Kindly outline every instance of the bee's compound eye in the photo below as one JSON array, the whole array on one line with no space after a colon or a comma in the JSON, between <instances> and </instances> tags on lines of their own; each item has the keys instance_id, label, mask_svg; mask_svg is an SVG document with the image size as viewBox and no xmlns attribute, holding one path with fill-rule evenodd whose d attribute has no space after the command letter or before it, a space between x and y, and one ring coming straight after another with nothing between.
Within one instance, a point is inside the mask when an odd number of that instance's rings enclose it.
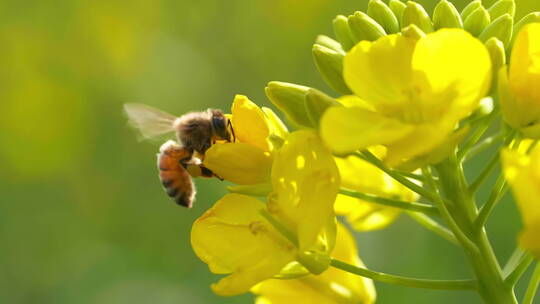
<instances>
[{"instance_id":1,"label":"bee's compound eye","mask_svg":"<svg viewBox=\"0 0 540 304\"><path fill-rule=\"evenodd\" d=\"M215 131L217 135L223 138L226 138L227 134L226 126L225 117L221 116L213 116L212 119L212 123Z\"/></svg>"}]
</instances>

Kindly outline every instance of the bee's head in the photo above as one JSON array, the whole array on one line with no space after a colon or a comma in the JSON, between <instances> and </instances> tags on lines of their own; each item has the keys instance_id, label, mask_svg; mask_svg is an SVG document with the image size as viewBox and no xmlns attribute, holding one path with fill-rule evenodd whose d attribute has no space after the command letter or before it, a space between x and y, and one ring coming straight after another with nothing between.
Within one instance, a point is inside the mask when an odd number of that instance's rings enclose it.
<instances>
[{"instance_id":1,"label":"bee's head","mask_svg":"<svg viewBox=\"0 0 540 304\"><path fill-rule=\"evenodd\" d=\"M222 110L210 109L212 126L214 135L220 139L231 141L231 135L228 128L229 123L228 118L223 114Z\"/></svg>"}]
</instances>

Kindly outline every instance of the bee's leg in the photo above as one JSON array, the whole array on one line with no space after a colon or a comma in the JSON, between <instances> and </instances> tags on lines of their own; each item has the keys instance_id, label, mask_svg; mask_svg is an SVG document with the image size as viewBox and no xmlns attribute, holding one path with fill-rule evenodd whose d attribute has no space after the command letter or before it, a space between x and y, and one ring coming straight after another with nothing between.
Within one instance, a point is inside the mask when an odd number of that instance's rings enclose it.
<instances>
[{"instance_id":1,"label":"bee's leg","mask_svg":"<svg viewBox=\"0 0 540 304\"><path fill-rule=\"evenodd\" d=\"M215 177L222 181L225 180L219 176L209 169L203 165L202 164L200 165L201 171L201 175L208 178Z\"/></svg>"},{"instance_id":2,"label":"bee's leg","mask_svg":"<svg viewBox=\"0 0 540 304\"><path fill-rule=\"evenodd\" d=\"M232 137L232 142L235 142L236 140L236 139L233 126L232 125L230 118L227 123L228 128L230 128Z\"/></svg>"},{"instance_id":3,"label":"bee's leg","mask_svg":"<svg viewBox=\"0 0 540 304\"><path fill-rule=\"evenodd\" d=\"M188 165L192 163L193 157L193 151L189 151L188 155L186 157L179 159L179 162L181 166L185 169L187 169Z\"/></svg>"}]
</instances>

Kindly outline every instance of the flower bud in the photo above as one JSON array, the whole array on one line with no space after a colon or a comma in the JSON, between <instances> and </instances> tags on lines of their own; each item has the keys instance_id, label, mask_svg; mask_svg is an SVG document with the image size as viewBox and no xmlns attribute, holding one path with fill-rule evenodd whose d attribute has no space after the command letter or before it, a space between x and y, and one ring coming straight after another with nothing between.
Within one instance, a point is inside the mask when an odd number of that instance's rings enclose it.
<instances>
[{"instance_id":1,"label":"flower bud","mask_svg":"<svg viewBox=\"0 0 540 304\"><path fill-rule=\"evenodd\" d=\"M403 28L401 32L404 37L408 37L413 38L417 40L425 36L426 34L417 26L413 24L412 24L408 26L404 28Z\"/></svg>"},{"instance_id":2,"label":"flower bud","mask_svg":"<svg viewBox=\"0 0 540 304\"><path fill-rule=\"evenodd\" d=\"M492 22L486 27L480 35L479 38L481 41L486 42L489 38L494 37L498 38L504 45L505 47L509 46L512 36L513 26L513 18L508 14L504 14L506 15L501 16Z\"/></svg>"},{"instance_id":3,"label":"flower bud","mask_svg":"<svg viewBox=\"0 0 540 304\"><path fill-rule=\"evenodd\" d=\"M323 46L332 50L339 53L345 54L344 50L339 42L325 35L318 35L316 39L315 44L317 44Z\"/></svg>"},{"instance_id":4,"label":"flower bud","mask_svg":"<svg viewBox=\"0 0 540 304\"><path fill-rule=\"evenodd\" d=\"M368 4L367 13L372 18L381 25L388 34L396 33L400 31L399 23L397 18L392 11L383 1L379 0L370 0Z\"/></svg>"},{"instance_id":5,"label":"flower bud","mask_svg":"<svg viewBox=\"0 0 540 304\"><path fill-rule=\"evenodd\" d=\"M463 21L464 20L473 12L480 7L482 7L481 1L480 0L476 0L471 2L466 6L465 6L461 13L461 17Z\"/></svg>"},{"instance_id":6,"label":"flower bud","mask_svg":"<svg viewBox=\"0 0 540 304\"><path fill-rule=\"evenodd\" d=\"M342 15L338 15L333 21L333 27L334 33L337 39L341 44L342 48L346 51L350 50L355 44L353 40L351 32L348 23L348 18Z\"/></svg>"},{"instance_id":7,"label":"flower bud","mask_svg":"<svg viewBox=\"0 0 540 304\"><path fill-rule=\"evenodd\" d=\"M312 122L313 126L318 126L320 119L326 110L328 108L332 106L338 106L342 105L331 97L327 95L322 92L315 89L311 89L307 91L305 98L305 105L308 116Z\"/></svg>"},{"instance_id":8,"label":"flower bud","mask_svg":"<svg viewBox=\"0 0 540 304\"><path fill-rule=\"evenodd\" d=\"M454 5L446 0L441 0L436 6L433 14L433 18L434 28L437 30L441 28L463 28L463 23L460 15Z\"/></svg>"},{"instance_id":9,"label":"flower bud","mask_svg":"<svg viewBox=\"0 0 540 304\"><path fill-rule=\"evenodd\" d=\"M500 0L496 2L492 5L492 6L488 8L488 11L492 20L494 20L503 15L508 14L513 18L515 14L516 5L515 4L514 0Z\"/></svg>"},{"instance_id":10,"label":"flower bud","mask_svg":"<svg viewBox=\"0 0 540 304\"><path fill-rule=\"evenodd\" d=\"M506 57L504 44L496 37L492 37L486 41L485 45L490 55L491 60L492 64L492 86L493 90L496 87L497 83L498 72L502 66L506 65Z\"/></svg>"},{"instance_id":11,"label":"flower bud","mask_svg":"<svg viewBox=\"0 0 540 304\"><path fill-rule=\"evenodd\" d=\"M376 40L381 37L386 35L386 33L382 26L366 14L362 12L357 11L353 15L349 16L348 21L351 32L354 39L357 42L364 40L372 41Z\"/></svg>"},{"instance_id":12,"label":"flower bud","mask_svg":"<svg viewBox=\"0 0 540 304\"><path fill-rule=\"evenodd\" d=\"M474 36L478 36L490 23L490 17L488 11L484 7L480 6L466 17L464 20L464 29L469 32Z\"/></svg>"},{"instance_id":13,"label":"flower bud","mask_svg":"<svg viewBox=\"0 0 540 304\"><path fill-rule=\"evenodd\" d=\"M399 0L390 0L389 3L389 7L392 11L396 17L400 26L402 23L402 19L403 13L406 7L406 5L402 2Z\"/></svg>"},{"instance_id":14,"label":"flower bud","mask_svg":"<svg viewBox=\"0 0 540 304\"><path fill-rule=\"evenodd\" d=\"M402 27L405 27L411 24L417 25L420 29L426 33L433 32L433 26L431 20L429 16L423 7L423 6L413 1L408 1L402 17Z\"/></svg>"},{"instance_id":15,"label":"flower bud","mask_svg":"<svg viewBox=\"0 0 540 304\"><path fill-rule=\"evenodd\" d=\"M526 25L530 23L533 23L540 22L540 12L531 12L518 21L514 26L513 31L512 39L512 43L510 44L513 44L513 42L517 36L520 30Z\"/></svg>"},{"instance_id":16,"label":"flower bud","mask_svg":"<svg viewBox=\"0 0 540 304\"><path fill-rule=\"evenodd\" d=\"M265 88L265 92L270 101L282 112L284 113L291 122L304 127L312 127L311 121L307 115L304 103L306 92L311 88L303 86L284 82L273 81L268 83L267 87Z\"/></svg>"},{"instance_id":17,"label":"flower bud","mask_svg":"<svg viewBox=\"0 0 540 304\"><path fill-rule=\"evenodd\" d=\"M319 44L314 44L312 50L313 56L317 69L327 84L335 91L344 95L352 94L350 90L345 83L343 79L343 62L344 54Z\"/></svg>"}]
</instances>

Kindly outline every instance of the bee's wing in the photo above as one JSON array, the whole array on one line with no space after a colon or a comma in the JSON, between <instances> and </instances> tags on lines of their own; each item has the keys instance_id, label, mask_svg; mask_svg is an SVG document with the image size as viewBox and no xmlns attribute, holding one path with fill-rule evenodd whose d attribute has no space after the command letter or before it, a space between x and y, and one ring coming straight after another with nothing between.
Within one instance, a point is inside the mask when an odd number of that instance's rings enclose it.
<instances>
[{"instance_id":1,"label":"bee's wing","mask_svg":"<svg viewBox=\"0 0 540 304\"><path fill-rule=\"evenodd\" d=\"M174 124L176 117L170 114L146 105L134 103L124 104L124 110L128 117L130 125L139 130L142 136L142 139L149 139L175 131Z\"/></svg>"}]
</instances>

